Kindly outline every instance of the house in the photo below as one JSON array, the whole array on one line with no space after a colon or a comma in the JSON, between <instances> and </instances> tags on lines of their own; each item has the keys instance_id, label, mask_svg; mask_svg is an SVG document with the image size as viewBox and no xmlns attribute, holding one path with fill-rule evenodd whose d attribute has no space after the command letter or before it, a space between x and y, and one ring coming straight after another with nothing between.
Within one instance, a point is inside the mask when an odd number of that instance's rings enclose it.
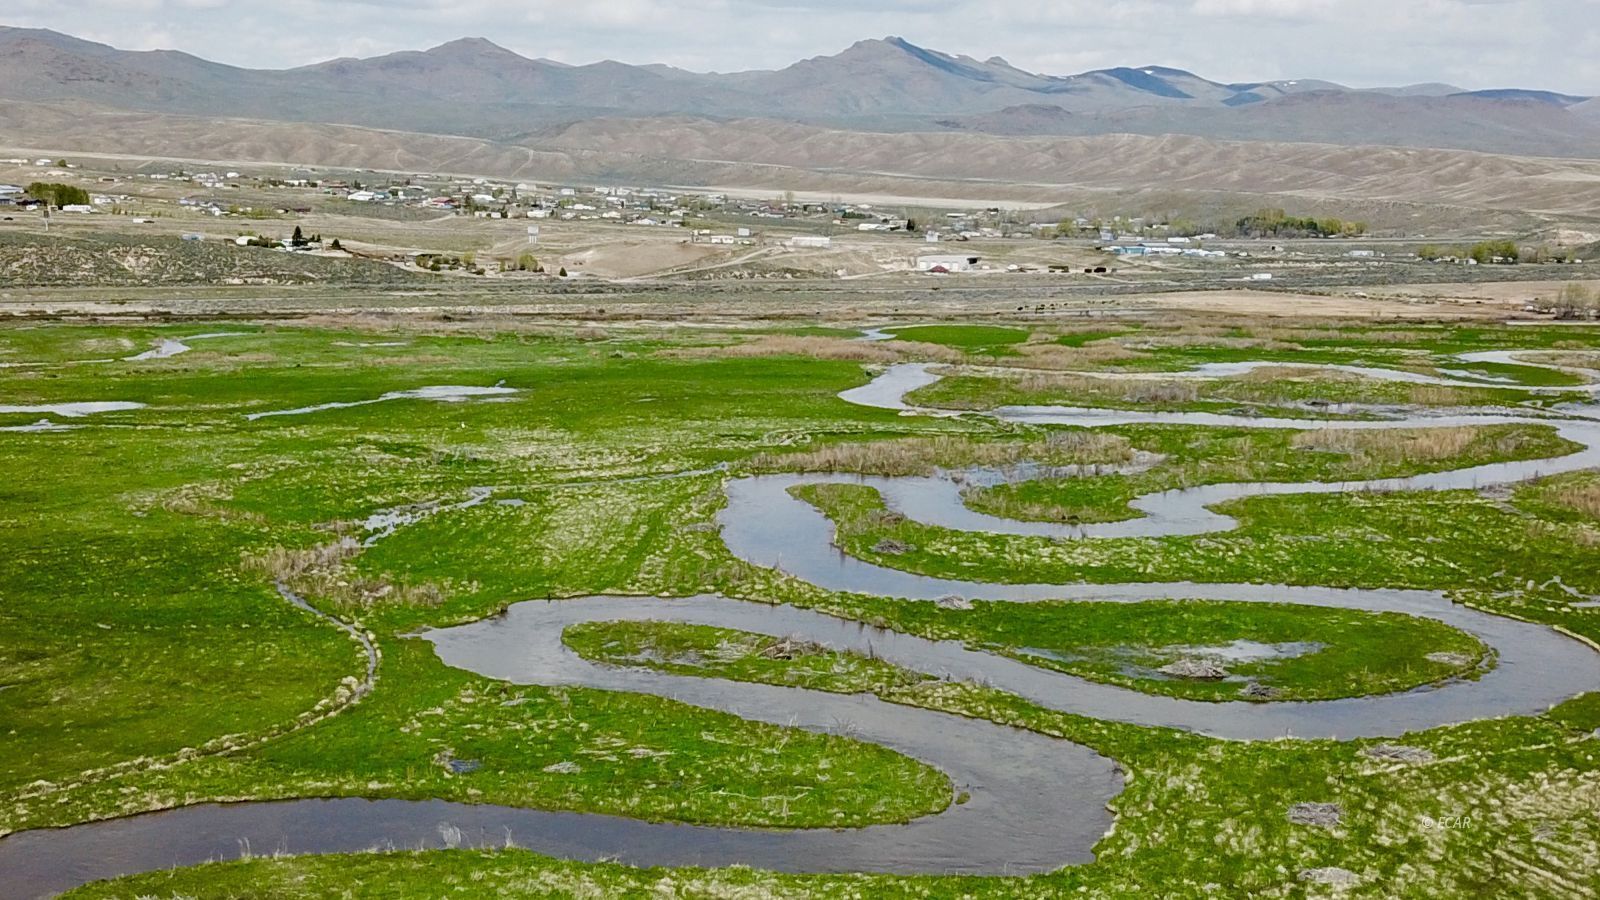
<instances>
[{"instance_id":1,"label":"house","mask_svg":"<svg viewBox=\"0 0 1600 900\"><path fill-rule=\"evenodd\" d=\"M715 245L732 245L736 243L736 238L731 235L725 235L715 234L708 237L708 243Z\"/></svg>"},{"instance_id":2,"label":"house","mask_svg":"<svg viewBox=\"0 0 1600 900\"><path fill-rule=\"evenodd\" d=\"M831 248L831 236L800 235L789 239L789 246L793 248L826 249Z\"/></svg>"},{"instance_id":3,"label":"house","mask_svg":"<svg viewBox=\"0 0 1600 900\"><path fill-rule=\"evenodd\" d=\"M980 257L964 255L927 255L916 258L917 271L939 273L970 272L979 263Z\"/></svg>"}]
</instances>

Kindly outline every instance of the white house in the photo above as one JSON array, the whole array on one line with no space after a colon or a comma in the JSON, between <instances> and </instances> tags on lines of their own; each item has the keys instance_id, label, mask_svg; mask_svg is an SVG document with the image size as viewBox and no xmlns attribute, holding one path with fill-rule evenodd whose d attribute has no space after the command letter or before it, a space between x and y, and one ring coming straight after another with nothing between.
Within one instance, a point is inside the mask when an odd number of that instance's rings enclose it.
<instances>
[{"instance_id":1,"label":"white house","mask_svg":"<svg viewBox=\"0 0 1600 900\"><path fill-rule=\"evenodd\" d=\"M831 248L831 236L799 235L789 239L789 245L794 248L826 249Z\"/></svg>"},{"instance_id":2,"label":"white house","mask_svg":"<svg viewBox=\"0 0 1600 900\"><path fill-rule=\"evenodd\" d=\"M925 255L917 258L916 263L918 271L925 272L964 272L971 271L978 263L981 257L964 255Z\"/></svg>"}]
</instances>

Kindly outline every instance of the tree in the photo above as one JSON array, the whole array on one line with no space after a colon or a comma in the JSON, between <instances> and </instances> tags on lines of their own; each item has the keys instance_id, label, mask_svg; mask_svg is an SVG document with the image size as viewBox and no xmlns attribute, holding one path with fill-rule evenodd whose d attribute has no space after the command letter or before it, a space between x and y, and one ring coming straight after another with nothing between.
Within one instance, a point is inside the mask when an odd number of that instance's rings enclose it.
<instances>
[{"instance_id":1,"label":"tree","mask_svg":"<svg viewBox=\"0 0 1600 900\"><path fill-rule=\"evenodd\" d=\"M294 229L291 239L291 245L295 247L300 247L305 246L307 242L303 235L301 227L297 225Z\"/></svg>"},{"instance_id":2,"label":"tree","mask_svg":"<svg viewBox=\"0 0 1600 900\"><path fill-rule=\"evenodd\" d=\"M89 204L91 199L87 191L75 186L57 183L34 182L27 187L26 193L33 198L58 208L68 205Z\"/></svg>"},{"instance_id":3,"label":"tree","mask_svg":"<svg viewBox=\"0 0 1600 900\"><path fill-rule=\"evenodd\" d=\"M908 218L905 228L906 232L916 232L918 229L918 224L914 218Z\"/></svg>"},{"instance_id":4,"label":"tree","mask_svg":"<svg viewBox=\"0 0 1600 900\"><path fill-rule=\"evenodd\" d=\"M331 250L338 252L342 252L344 248L342 246L339 239L335 238L331 244Z\"/></svg>"},{"instance_id":5,"label":"tree","mask_svg":"<svg viewBox=\"0 0 1600 900\"><path fill-rule=\"evenodd\" d=\"M1485 241L1475 245L1469 251L1470 258L1480 264L1502 263L1513 264L1518 261L1520 253L1519 248L1514 240L1499 240L1497 241Z\"/></svg>"},{"instance_id":6,"label":"tree","mask_svg":"<svg viewBox=\"0 0 1600 900\"><path fill-rule=\"evenodd\" d=\"M568 273L565 267L561 267L558 273L559 277L564 278L568 277Z\"/></svg>"}]
</instances>

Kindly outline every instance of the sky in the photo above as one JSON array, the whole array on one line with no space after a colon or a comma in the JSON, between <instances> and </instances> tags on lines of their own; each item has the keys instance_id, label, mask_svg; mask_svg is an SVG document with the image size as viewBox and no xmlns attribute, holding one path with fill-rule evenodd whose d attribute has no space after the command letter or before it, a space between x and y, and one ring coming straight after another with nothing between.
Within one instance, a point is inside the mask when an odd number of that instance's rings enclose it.
<instances>
[{"instance_id":1,"label":"sky","mask_svg":"<svg viewBox=\"0 0 1600 900\"><path fill-rule=\"evenodd\" d=\"M0 7L0 24L49 28L128 49L179 49L216 61L258 68L284 68L344 56L372 56L403 49L424 49L460 37L484 37L524 55L577 64L612 59L635 64L659 62L703 72L780 68L802 58L836 53L859 39L896 35L927 47L982 59L997 55L1026 70L1059 75L1115 65L1171 65L1223 82L1319 77L1362 88L1442 81L1470 89L1518 86L1600 96L1600 0L934 0L324 0L6 0Z\"/></svg>"}]
</instances>

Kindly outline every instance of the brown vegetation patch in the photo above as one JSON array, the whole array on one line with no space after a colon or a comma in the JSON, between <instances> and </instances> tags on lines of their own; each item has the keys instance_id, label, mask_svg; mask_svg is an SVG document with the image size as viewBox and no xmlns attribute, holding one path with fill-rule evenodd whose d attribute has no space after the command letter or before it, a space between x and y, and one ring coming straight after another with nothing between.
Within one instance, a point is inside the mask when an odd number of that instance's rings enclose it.
<instances>
[{"instance_id":1,"label":"brown vegetation patch","mask_svg":"<svg viewBox=\"0 0 1600 900\"><path fill-rule=\"evenodd\" d=\"M1576 352L1544 355L1537 357L1538 362L1551 364L1562 367L1579 369L1600 370L1600 353L1592 352Z\"/></svg>"},{"instance_id":2,"label":"brown vegetation patch","mask_svg":"<svg viewBox=\"0 0 1600 900\"><path fill-rule=\"evenodd\" d=\"M1183 332L1164 335L1142 335L1135 341L1130 342L1131 346L1138 348L1182 349L1190 347L1284 351L1303 350L1300 345L1284 341L1257 337L1240 337L1220 336L1207 329L1197 329L1193 331L1186 327Z\"/></svg>"},{"instance_id":3,"label":"brown vegetation patch","mask_svg":"<svg viewBox=\"0 0 1600 900\"><path fill-rule=\"evenodd\" d=\"M777 356L803 356L812 358L886 365L909 360L960 363L966 358L958 349L930 343L900 341L888 342L865 342L849 339L817 336L763 335L745 342L736 344L669 349L657 352L659 357L687 359L772 357Z\"/></svg>"},{"instance_id":4,"label":"brown vegetation patch","mask_svg":"<svg viewBox=\"0 0 1600 900\"><path fill-rule=\"evenodd\" d=\"M1307 367L1285 366L1273 366L1253 369L1236 376L1232 380L1243 383L1254 384L1273 383L1286 380L1311 380L1328 383L1351 383L1367 380L1354 373Z\"/></svg>"},{"instance_id":5,"label":"brown vegetation patch","mask_svg":"<svg viewBox=\"0 0 1600 900\"><path fill-rule=\"evenodd\" d=\"M1080 395L1118 400L1129 403L1177 403L1192 402L1199 399L1201 385L1197 380L1111 379L1086 376L1029 374L1020 379L1018 385L1020 390L1030 393Z\"/></svg>"},{"instance_id":6,"label":"brown vegetation patch","mask_svg":"<svg viewBox=\"0 0 1600 900\"><path fill-rule=\"evenodd\" d=\"M1443 461L1459 457L1470 448L1483 450L1498 456L1515 454L1529 438L1528 432L1520 430L1503 430L1493 431L1467 426L1386 430L1333 429L1298 432L1290 441L1296 449L1340 453L1367 460L1389 462Z\"/></svg>"},{"instance_id":7,"label":"brown vegetation patch","mask_svg":"<svg viewBox=\"0 0 1600 900\"><path fill-rule=\"evenodd\" d=\"M1571 509L1593 519L1600 520L1600 481L1591 481L1586 483L1570 483L1549 492L1547 496L1551 502Z\"/></svg>"},{"instance_id":8,"label":"brown vegetation patch","mask_svg":"<svg viewBox=\"0 0 1600 900\"><path fill-rule=\"evenodd\" d=\"M343 609L369 610L378 605L439 606L447 597L446 587L433 583L397 584L384 575L374 578L350 576L346 564L361 552L361 545L353 538L345 536L334 541L305 548L272 547L258 554L245 554L242 559L244 570L264 575L273 581L286 585L297 594L327 601Z\"/></svg>"},{"instance_id":9,"label":"brown vegetation patch","mask_svg":"<svg viewBox=\"0 0 1600 900\"><path fill-rule=\"evenodd\" d=\"M1027 461L1050 465L1126 463L1135 455L1132 445L1123 436L1095 431L1075 430L1054 432L1040 441L980 441L958 436L917 437L871 442L828 445L797 453L763 453L751 459L752 468L765 471L836 472L889 476L928 475L939 469L957 469L977 467L1002 467Z\"/></svg>"},{"instance_id":10,"label":"brown vegetation patch","mask_svg":"<svg viewBox=\"0 0 1600 900\"><path fill-rule=\"evenodd\" d=\"M1050 343L1027 343L1016 348L1024 361L1022 365L1029 367L1056 370L1095 369L1115 364L1147 358L1150 354L1132 349L1110 340L1089 342L1082 347L1071 347Z\"/></svg>"}]
</instances>

